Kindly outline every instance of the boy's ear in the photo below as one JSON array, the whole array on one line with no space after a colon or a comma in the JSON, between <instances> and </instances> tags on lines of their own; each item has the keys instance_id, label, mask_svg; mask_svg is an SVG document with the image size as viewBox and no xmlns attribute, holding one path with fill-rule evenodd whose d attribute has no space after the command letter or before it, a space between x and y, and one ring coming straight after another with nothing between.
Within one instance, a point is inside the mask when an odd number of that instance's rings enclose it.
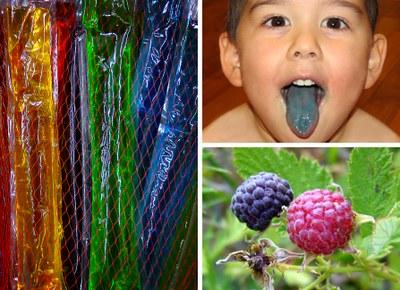
<instances>
[{"instance_id":1,"label":"boy's ear","mask_svg":"<svg viewBox=\"0 0 400 290\"><path fill-rule=\"evenodd\" d=\"M366 79L365 89L371 88L376 81L381 73L386 56L387 48L387 41L385 36L381 34L375 34L374 36L373 45L371 49L369 59L368 66L367 81Z\"/></svg>"},{"instance_id":2,"label":"boy's ear","mask_svg":"<svg viewBox=\"0 0 400 290\"><path fill-rule=\"evenodd\" d=\"M225 32L220 35L219 39L220 57L222 69L225 75L232 85L239 87L242 86L241 72L239 55L236 47L231 41L227 33Z\"/></svg>"}]
</instances>

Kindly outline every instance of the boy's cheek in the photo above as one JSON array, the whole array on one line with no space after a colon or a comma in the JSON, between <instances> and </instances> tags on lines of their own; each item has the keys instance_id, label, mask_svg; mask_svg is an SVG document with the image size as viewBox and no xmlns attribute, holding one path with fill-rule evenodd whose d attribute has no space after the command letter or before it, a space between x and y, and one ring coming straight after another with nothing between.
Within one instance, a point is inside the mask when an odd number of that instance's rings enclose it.
<instances>
[{"instance_id":1,"label":"boy's cheek","mask_svg":"<svg viewBox=\"0 0 400 290\"><path fill-rule=\"evenodd\" d=\"M364 79L366 75L368 67L368 56L366 47L363 45L358 45L355 44L351 45L335 47L332 47L326 50L324 54L327 70L331 76L340 79L344 82L358 79Z\"/></svg>"},{"instance_id":2,"label":"boy's cheek","mask_svg":"<svg viewBox=\"0 0 400 290\"><path fill-rule=\"evenodd\" d=\"M349 100L356 99L360 96L364 87L366 79L366 71L361 69L355 66L345 66L340 68L336 74L331 76L329 83L329 93L330 97L341 99Z\"/></svg>"},{"instance_id":3,"label":"boy's cheek","mask_svg":"<svg viewBox=\"0 0 400 290\"><path fill-rule=\"evenodd\" d=\"M273 53L269 52L259 53L260 52L256 52L241 56L242 77L244 84L253 84L264 87L269 85L273 83L278 73L276 73L279 69L279 65L276 57L272 58Z\"/></svg>"},{"instance_id":4,"label":"boy's cheek","mask_svg":"<svg viewBox=\"0 0 400 290\"><path fill-rule=\"evenodd\" d=\"M357 99L362 92L366 81L368 66L368 62L366 56L360 50L358 54L353 52L357 50L348 48L347 50L337 51L335 57L327 60L328 84L329 92L330 96L342 99ZM335 51L331 51L331 55L335 53Z\"/></svg>"}]
</instances>

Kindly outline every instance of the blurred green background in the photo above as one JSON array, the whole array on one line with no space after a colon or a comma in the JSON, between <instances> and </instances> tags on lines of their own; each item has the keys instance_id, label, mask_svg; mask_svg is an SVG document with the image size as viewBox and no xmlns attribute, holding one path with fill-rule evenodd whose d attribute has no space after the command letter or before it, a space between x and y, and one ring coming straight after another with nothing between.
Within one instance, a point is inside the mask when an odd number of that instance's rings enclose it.
<instances>
[{"instance_id":1,"label":"blurred green background","mask_svg":"<svg viewBox=\"0 0 400 290\"><path fill-rule=\"evenodd\" d=\"M239 184L244 181L236 173L232 160L232 148L206 148L203 153L203 289L262 289L262 286L253 280L250 270L246 263L230 263L223 265L216 265L216 261L225 257L232 251L247 250L250 244L246 242L256 233L250 230L233 215L230 209L231 198ZM347 164L352 148L289 148L284 150L291 151L298 157L304 157L315 160L332 174L335 183L339 184L346 192L347 172ZM400 285L394 285L387 281L374 279L367 273L355 273L351 275L333 275L330 280L332 286L328 289L336 289L336 285L343 289L389 289L400 290ZM286 271L283 275L277 271L273 271L275 289L301 289L316 278L306 272ZM272 240L281 247L296 251L300 251L290 241L286 233L279 232L277 227L271 226L261 236ZM384 258L382 262L395 270L400 271L400 248L394 248L390 255ZM345 262L353 257L338 250L333 258L334 260ZM394 167L400 171L400 149L390 149L394 154Z\"/></svg>"}]
</instances>

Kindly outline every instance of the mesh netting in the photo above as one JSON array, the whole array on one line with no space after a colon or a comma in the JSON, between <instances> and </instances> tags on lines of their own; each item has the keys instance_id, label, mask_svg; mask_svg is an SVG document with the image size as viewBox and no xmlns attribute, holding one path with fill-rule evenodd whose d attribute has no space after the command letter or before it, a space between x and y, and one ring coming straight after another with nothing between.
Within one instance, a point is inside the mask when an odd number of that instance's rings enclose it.
<instances>
[{"instance_id":1,"label":"mesh netting","mask_svg":"<svg viewBox=\"0 0 400 290\"><path fill-rule=\"evenodd\" d=\"M0 52L0 126L0 224L0 289L197 289L197 1L102 1L90 0L82 2L54 1L16 2L1 0Z\"/></svg>"}]
</instances>

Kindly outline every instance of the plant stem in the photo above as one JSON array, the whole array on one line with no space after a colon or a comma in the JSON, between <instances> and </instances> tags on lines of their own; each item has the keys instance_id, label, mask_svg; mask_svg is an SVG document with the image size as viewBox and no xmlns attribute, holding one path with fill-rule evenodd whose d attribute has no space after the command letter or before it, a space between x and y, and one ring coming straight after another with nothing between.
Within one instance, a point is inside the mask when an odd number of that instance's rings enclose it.
<instances>
[{"instance_id":1,"label":"plant stem","mask_svg":"<svg viewBox=\"0 0 400 290\"><path fill-rule=\"evenodd\" d=\"M317 256L316 261L317 259L318 263L324 266L329 266L330 264L329 262L325 260L322 256Z\"/></svg>"},{"instance_id":2,"label":"plant stem","mask_svg":"<svg viewBox=\"0 0 400 290\"><path fill-rule=\"evenodd\" d=\"M300 272L305 271L312 273L330 272L331 273L343 273L360 272L364 271L364 267L346 266L335 266L334 268L329 266L307 266L304 270L303 267L298 265L281 264L277 266L275 267L277 267L279 271L283 272L287 270L298 271Z\"/></svg>"},{"instance_id":3,"label":"plant stem","mask_svg":"<svg viewBox=\"0 0 400 290\"><path fill-rule=\"evenodd\" d=\"M278 270L282 272L289 270L303 272L301 271L306 271L311 273L316 274L320 273L318 278L305 288L303 289L311 289L323 281L329 276L334 273L346 273L346 274L358 272L363 272L372 273L376 277L383 279L388 280L397 284L400 284L400 273L374 260L371 260L364 257L354 255L358 265L356 266L340 266L338 265L332 266L324 260L318 260L321 264L318 266L308 266L303 269L303 267L298 265L281 264L277 265Z\"/></svg>"},{"instance_id":4,"label":"plant stem","mask_svg":"<svg viewBox=\"0 0 400 290\"><path fill-rule=\"evenodd\" d=\"M398 284L400 284L400 273L374 260L369 259L365 257L359 256L354 256L359 263L364 269L364 271L372 273L377 277L392 281Z\"/></svg>"},{"instance_id":5,"label":"plant stem","mask_svg":"<svg viewBox=\"0 0 400 290\"><path fill-rule=\"evenodd\" d=\"M327 272L322 273L319 277L310 284L307 286L302 289L305 290L313 289L321 283L330 276L331 273L329 271L325 271Z\"/></svg>"}]
</instances>

